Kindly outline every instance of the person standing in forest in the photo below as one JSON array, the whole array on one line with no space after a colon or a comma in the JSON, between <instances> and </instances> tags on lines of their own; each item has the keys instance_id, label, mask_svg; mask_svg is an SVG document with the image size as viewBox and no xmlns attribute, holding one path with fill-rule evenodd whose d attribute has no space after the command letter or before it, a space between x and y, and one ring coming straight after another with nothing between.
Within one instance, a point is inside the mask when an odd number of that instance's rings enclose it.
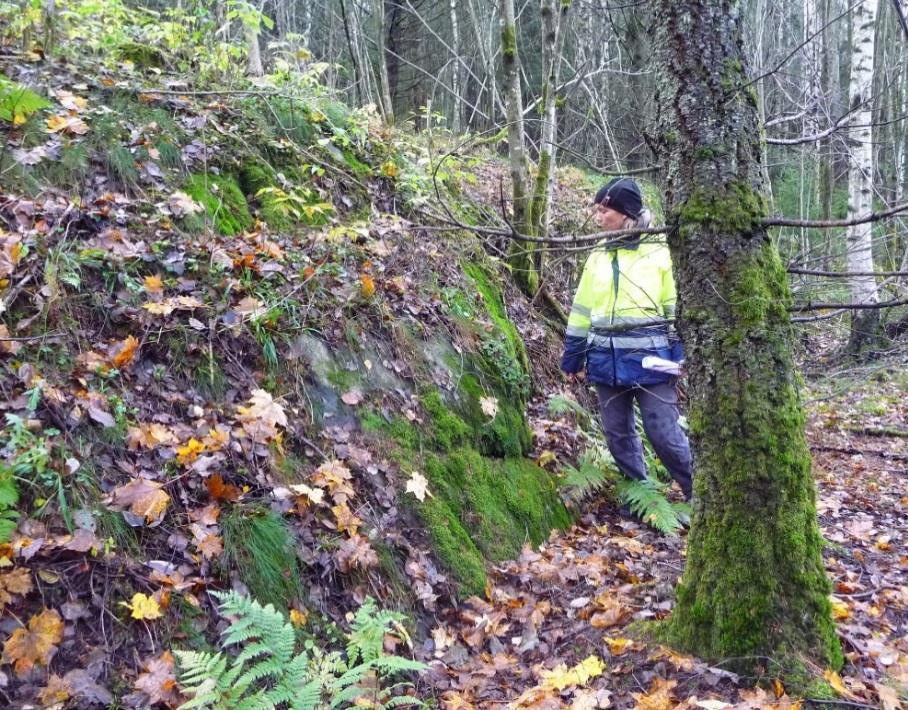
<instances>
[{"instance_id":1,"label":"person standing in forest","mask_svg":"<svg viewBox=\"0 0 908 710\"><path fill-rule=\"evenodd\" d=\"M687 501L692 495L692 460L687 436L680 426L673 364L683 360L681 344L666 321L674 318L676 295L668 246L643 240L637 235L605 241L593 251L586 262L569 317L561 368L569 381L582 379L584 371L596 388L602 424L609 449L621 473L637 481L647 478L642 446L635 427L634 400L640 407L644 431L661 461L679 485ZM643 207L639 185L630 178L614 178L599 190L594 198L595 219L604 231L648 227L651 213Z\"/></svg>"}]
</instances>

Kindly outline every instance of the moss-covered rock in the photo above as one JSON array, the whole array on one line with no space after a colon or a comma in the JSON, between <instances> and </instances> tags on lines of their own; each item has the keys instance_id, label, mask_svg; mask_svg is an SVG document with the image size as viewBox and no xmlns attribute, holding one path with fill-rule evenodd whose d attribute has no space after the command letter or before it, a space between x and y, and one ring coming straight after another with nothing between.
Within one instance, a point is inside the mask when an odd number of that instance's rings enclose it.
<instances>
[{"instance_id":1,"label":"moss-covered rock","mask_svg":"<svg viewBox=\"0 0 908 710\"><path fill-rule=\"evenodd\" d=\"M207 218L219 233L228 236L235 235L252 228L254 223L244 196L237 181L229 175L216 175L211 173L191 174L184 186L184 191L203 207L205 211L204 215L191 215L184 218L184 225L191 230L203 229Z\"/></svg>"}]
</instances>

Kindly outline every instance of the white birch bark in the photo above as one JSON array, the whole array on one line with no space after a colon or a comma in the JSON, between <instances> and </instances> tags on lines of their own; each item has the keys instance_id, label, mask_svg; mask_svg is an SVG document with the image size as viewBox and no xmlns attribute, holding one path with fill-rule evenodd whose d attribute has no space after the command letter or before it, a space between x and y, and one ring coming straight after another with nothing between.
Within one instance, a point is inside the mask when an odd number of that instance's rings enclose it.
<instances>
[{"instance_id":1,"label":"white birch bark","mask_svg":"<svg viewBox=\"0 0 908 710\"><path fill-rule=\"evenodd\" d=\"M860 107L854 112L853 127L849 132L851 143L851 158L848 177L849 190L848 219L867 216L872 210L873 151L872 138L872 91L874 44L874 29L878 0L863 0L852 10L852 61L849 92L851 107ZM870 272L874 270L872 250L872 226L868 223L856 225L847 230L847 270L854 272ZM860 304L875 303L879 300L875 276L854 276L849 279L852 303Z\"/></svg>"}]
</instances>

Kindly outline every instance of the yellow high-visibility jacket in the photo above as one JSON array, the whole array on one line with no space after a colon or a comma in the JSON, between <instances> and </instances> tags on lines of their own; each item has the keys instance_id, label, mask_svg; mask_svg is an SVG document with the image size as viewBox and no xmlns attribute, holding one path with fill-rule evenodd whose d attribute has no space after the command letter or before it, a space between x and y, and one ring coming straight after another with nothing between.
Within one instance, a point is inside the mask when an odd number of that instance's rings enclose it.
<instances>
[{"instance_id":1,"label":"yellow high-visibility jacket","mask_svg":"<svg viewBox=\"0 0 908 710\"><path fill-rule=\"evenodd\" d=\"M665 245L638 241L612 250L596 249L588 258L573 302L566 333L565 350L561 365L563 372L574 373L586 368L590 381L615 386L658 384L672 380L671 375L644 369L641 364L642 359L649 354L678 362L684 357L679 344L670 334L667 324L661 321L674 318L676 295L669 251Z\"/></svg>"}]
</instances>

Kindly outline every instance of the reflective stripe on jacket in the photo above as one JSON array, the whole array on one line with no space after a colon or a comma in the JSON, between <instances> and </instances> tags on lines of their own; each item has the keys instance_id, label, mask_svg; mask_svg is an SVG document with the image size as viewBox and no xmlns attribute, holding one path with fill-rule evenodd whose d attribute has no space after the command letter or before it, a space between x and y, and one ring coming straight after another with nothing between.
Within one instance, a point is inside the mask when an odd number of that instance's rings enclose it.
<instances>
[{"instance_id":1,"label":"reflective stripe on jacket","mask_svg":"<svg viewBox=\"0 0 908 710\"><path fill-rule=\"evenodd\" d=\"M592 252L586 263L573 303L567 326L565 348L561 369L569 373L578 372L586 366L590 381L615 386L656 384L670 381L672 376L643 369L641 361L647 354L678 361L684 357L679 343L669 337L669 327L657 321L674 317L676 295L669 252L665 245L644 242L607 251L600 249Z\"/></svg>"}]
</instances>

